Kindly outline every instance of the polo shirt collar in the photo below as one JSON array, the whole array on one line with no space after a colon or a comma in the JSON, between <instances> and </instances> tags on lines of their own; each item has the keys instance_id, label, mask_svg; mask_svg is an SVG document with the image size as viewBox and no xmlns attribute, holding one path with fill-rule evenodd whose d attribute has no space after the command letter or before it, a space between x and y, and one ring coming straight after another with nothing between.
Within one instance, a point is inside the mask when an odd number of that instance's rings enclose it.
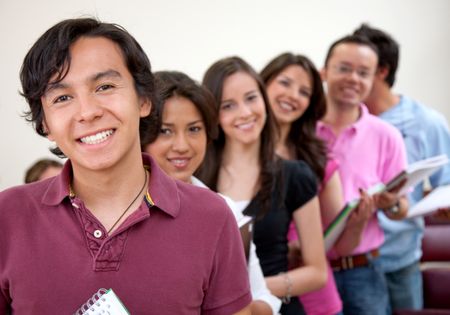
<instances>
[{"instance_id":1,"label":"polo shirt collar","mask_svg":"<svg viewBox=\"0 0 450 315\"><path fill-rule=\"evenodd\" d=\"M150 173L148 188L148 190L154 205L171 216L176 217L180 211L180 199L176 182L164 173L149 155L142 153L143 165L148 166ZM70 184L72 176L72 168L71 161L67 160L60 174L53 178L50 183L42 198L42 204L53 206L60 204L65 198L70 196Z\"/></svg>"},{"instance_id":2,"label":"polo shirt collar","mask_svg":"<svg viewBox=\"0 0 450 315\"><path fill-rule=\"evenodd\" d=\"M365 104L361 103L359 106L360 112L360 116L357 121L356 121L347 127L346 130L349 130L355 133L362 129L366 124L365 122L370 114ZM325 130L332 133L330 125L322 121L318 121L317 126L318 129L322 131Z\"/></svg>"},{"instance_id":3,"label":"polo shirt collar","mask_svg":"<svg viewBox=\"0 0 450 315\"><path fill-rule=\"evenodd\" d=\"M70 183L72 175L72 166L70 160L67 160L60 174L53 178L47 188L42 198L42 203L46 205L54 206L60 204L64 198L68 197L70 193Z\"/></svg>"},{"instance_id":4,"label":"polo shirt collar","mask_svg":"<svg viewBox=\"0 0 450 315\"><path fill-rule=\"evenodd\" d=\"M369 115L370 115L367 107L365 104L361 103L359 106L360 110L360 116L358 120L353 123L350 127L355 131L357 132L366 126L366 121Z\"/></svg>"},{"instance_id":5,"label":"polo shirt collar","mask_svg":"<svg viewBox=\"0 0 450 315\"><path fill-rule=\"evenodd\" d=\"M171 178L163 172L152 158L148 154L144 153L142 155L144 165L149 166L150 170L150 178L149 183L148 190L154 202L156 207L157 207L171 216L174 217L178 216L180 209L180 198L177 185L174 179Z\"/></svg>"}]
</instances>

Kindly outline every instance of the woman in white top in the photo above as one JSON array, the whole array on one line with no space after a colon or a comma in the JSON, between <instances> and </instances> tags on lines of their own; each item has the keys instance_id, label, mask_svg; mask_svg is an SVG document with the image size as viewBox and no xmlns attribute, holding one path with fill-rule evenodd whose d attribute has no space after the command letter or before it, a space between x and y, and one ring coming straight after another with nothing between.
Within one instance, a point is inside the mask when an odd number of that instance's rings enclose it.
<instances>
[{"instance_id":1,"label":"woman in white top","mask_svg":"<svg viewBox=\"0 0 450 315\"><path fill-rule=\"evenodd\" d=\"M200 186L207 187L193 175L202 162L206 152L207 142L217 137L217 116L212 105L214 98L207 90L196 83L183 73L162 71L154 74L160 94L160 102L155 105L158 130L141 131L141 139L142 149L151 155L163 170L171 177ZM276 314L280 307L281 301L270 293L266 285L253 242L251 242L249 256L248 272L253 300L251 307L253 314L263 315L268 314ZM245 215L238 211L229 198L225 198L236 218L237 222L242 221Z\"/></svg>"}]
</instances>

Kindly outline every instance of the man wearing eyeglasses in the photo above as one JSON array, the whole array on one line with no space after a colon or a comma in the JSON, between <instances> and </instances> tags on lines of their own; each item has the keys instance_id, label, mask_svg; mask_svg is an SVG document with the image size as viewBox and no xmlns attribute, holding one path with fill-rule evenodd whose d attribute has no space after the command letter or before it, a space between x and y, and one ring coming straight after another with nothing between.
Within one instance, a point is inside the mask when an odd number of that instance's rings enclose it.
<instances>
[{"instance_id":1,"label":"man wearing eyeglasses","mask_svg":"<svg viewBox=\"0 0 450 315\"><path fill-rule=\"evenodd\" d=\"M366 102L370 112L393 125L400 131L404 139L407 151L409 163L443 154L450 156L450 132L445 117L436 111L406 96L395 94L392 88L395 82L396 73L399 60L399 45L391 36L383 31L363 24L353 33L366 37L378 48L379 64L375 75L374 84ZM385 274L389 290L390 303L393 310L400 309L421 309L423 305L422 276L420 268L421 244L424 228L423 218L410 219L399 222L390 220L380 212L378 216L384 231L386 240L381 249L380 263ZM446 165L429 178L429 182L432 188L442 185L450 184L450 165ZM416 186L409 197L410 204L414 204L424 197L424 186L422 182Z\"/></svg>"},{"instance_id":2,"label":"man wearing eyeglasses","mask_svg":"<svg viewBox=\"0 0 450 315\"><path fill-rule=\"evenodd\" d=\"M340 163L340 175L346 203L361 196L366 207L360 207L350 216L346 226L346 232L353 231L355 238L354 246L345 253L334 250L329 251L330 262L333 269L336 282L343 304L343 314L386 314L388 302L386 282L377 264L378 250L384 241L383 232L378 223L375 209L383 209L391 219L402 219L407 213L407 201L405 197L398 197L395 192L384 192L370 196L364 192L378 183L386 183L406 167L406 157L404 145L400 134L396 129L369 113L366 107L362 102L371 90L378 61L377 50L368 40L362 37L351 35L342 38L333 43L329 49L321 75L327 86L327 113L317 129L319 136L325 140L331 153Z\"/></svg>"}]
</instances>

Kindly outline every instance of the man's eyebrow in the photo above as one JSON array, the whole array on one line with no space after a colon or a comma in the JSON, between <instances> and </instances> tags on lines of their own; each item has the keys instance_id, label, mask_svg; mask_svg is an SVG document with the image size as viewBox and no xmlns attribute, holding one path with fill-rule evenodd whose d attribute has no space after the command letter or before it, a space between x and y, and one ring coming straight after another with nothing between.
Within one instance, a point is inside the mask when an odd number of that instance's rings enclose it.
<instances>
[{"instance_id":1,"label":"man's eyebrow","mask_svg":"<svg viewBox=\"0 0 450 315\"><path fill-rule=\"evenodd\" d=\"M122 76L118 71L110 69L102 72L97 73L90 77L89 80L90 81L94 82L104 78L122 78Z\"/></svg>"},{"instance_id":2,"label":"man's eyebrow","mask_svg":"<svg viewBox=\"0 0 450 315\"><path fill-rule=\"evenodd\" d=\"M62 89L67 88L68 85L61 82L55 82L53 83L49 83L44 93L44 95L49 93L53 91L58 89Z\"/></svg>"},{"instance_id":3,"label":"man's eyebrow","mask_svg":"<svg viewBox=\"0 0 450 315\"><path fill-rule=\"evenodd\" d=\"M114 70L110 69L112 70L108 70L97 73L88 78L88 81L94 82L99 80L103 78L122 78L122 76L118 71ZM68 84L60 82L52 82L54 83L49 83L45 91L45 95L55 90L68 88L69 86Z\"/></svg>"}]
</instances>

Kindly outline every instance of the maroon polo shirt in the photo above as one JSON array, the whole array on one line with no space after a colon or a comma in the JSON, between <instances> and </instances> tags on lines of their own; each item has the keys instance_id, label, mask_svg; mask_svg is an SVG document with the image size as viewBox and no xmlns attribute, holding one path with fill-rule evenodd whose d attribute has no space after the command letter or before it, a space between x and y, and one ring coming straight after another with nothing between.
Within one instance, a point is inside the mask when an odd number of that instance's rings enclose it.
<instances>
[{"instance_id":1,"label":"maroon polo shirt","mask_svg":"<svg viewBox=\"0 0 450 315\"><path fill-rule=\"evenodd\" d=\"M138 210L128 217L113 234L108 237L105 229L84 205L82 200L69 194L71 163L67 162L61 174L53 178L35 183L11 188L0 193L0 314L5 314L10 308L13 314L72 314L100 288L112 289L132 314L231 314L243 308L251 302L246 265L239 232L233 215L221 197L207 190L171 179L162 172L149 156L143 155L144 164L149 166L150 174L148 192L151 197L144 200Z\"/></svg>"}]
</instances>

